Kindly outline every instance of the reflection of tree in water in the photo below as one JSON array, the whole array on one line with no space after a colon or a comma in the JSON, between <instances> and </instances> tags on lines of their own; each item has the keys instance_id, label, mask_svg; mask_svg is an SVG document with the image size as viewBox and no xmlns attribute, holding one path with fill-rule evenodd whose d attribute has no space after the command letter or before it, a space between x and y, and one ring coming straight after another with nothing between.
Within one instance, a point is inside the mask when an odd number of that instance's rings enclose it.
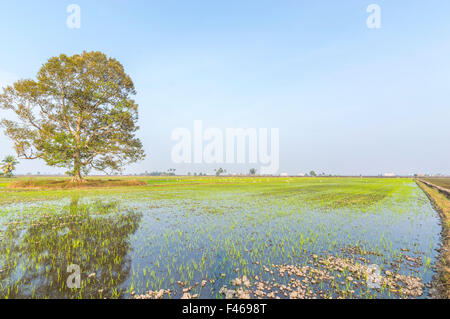
<instances>
[{"instance_id":1,"label":"reflection of tree in water","mask_svg":"<svg viewBox=\"0 0 450 319\"><path fill-rule=\"evenodd\" d=\"M63 214L57 214L53 213L43 214L33 221L28 221L24 224L9 224L3 234L4 237L0 243L0 297L20 298L39 297L62 298L117 297L122 293L118 287L124 282L130 272L130 260L126 257L130 246L128 240L129 236L135 232L143 215L133 212L118 212L117 203L110 203L104 204L100 202L87 205L79 205L77 198L73 198L71 204L65 209ZM81 270L81 289L68 289L67 284L68 275L67 266L71 264L78 264Z\"/></svg>"}]
</instances>

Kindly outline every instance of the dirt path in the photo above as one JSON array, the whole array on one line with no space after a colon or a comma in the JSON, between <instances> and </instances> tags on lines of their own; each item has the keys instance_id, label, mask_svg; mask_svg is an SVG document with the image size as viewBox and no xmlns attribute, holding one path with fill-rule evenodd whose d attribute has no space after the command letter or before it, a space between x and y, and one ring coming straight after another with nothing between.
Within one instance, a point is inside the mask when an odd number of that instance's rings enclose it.
<instances>
[{"instance_id":1,"label":"dirt path","mask_svg":"<svg viewBox=\"0 0 450 319\"><path fill-rule=\"evenodd\" d=\"M450 200L442 192L439 187L435 187L435 185L422 181L416 180L417 183L429 198L434 207L438 211L442 221L442 237L443 245L441 249L438 264L438 273L437 288L439 296L442 298L450 299Z\"/></svg>"}]
</instances>

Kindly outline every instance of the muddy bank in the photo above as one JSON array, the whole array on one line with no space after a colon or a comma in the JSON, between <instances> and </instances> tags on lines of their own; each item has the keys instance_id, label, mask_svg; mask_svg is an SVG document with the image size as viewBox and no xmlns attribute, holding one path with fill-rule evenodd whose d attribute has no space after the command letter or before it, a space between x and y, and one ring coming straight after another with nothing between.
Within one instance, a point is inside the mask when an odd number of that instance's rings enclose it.
<instances>
[{"instance_id":1,"label":"muddy bank","mask_svg":"<svg viewBox=\"0 0 450 319\"><path fill-rule=\"evenodd\" d=\"M425 193L440 216L442 221L442 246L440 250L440 256L437 263L438 275L435 284L436 293L434 297L441 298L450 299L450 201L446 196L450 195L449 191L424 181L415 180L416 182Z\"/></svg>"},{"instance_id":2,"label":"muddy bank","mask_svg":"<svg viewBox=\"0 0 450 319\"><path fill-rule=\"evenodd\" d=\"M12 189L31 189L35 190L56 189L69 189L92 188L106 188L115 187L138 186L146 186L147 184L143 181L136 180L114 179L86 179L82 182L72 182L68 179L43 180L31 179L26 180L21 180L13 182L6 187Z\"/></svg>"},{"instance_id":3,"label":"muddy bank","mask_svg":"<svg viewBox=\"0 0 450 319\"><path fill-rule=\"evenodd\" d=\"M450 190L437 185L431 183L423 180L417 180L424 184L428 186L429 187L433 188L437 190L444 195L449 199L450 199Z\"/></svg>"}]
</instances>

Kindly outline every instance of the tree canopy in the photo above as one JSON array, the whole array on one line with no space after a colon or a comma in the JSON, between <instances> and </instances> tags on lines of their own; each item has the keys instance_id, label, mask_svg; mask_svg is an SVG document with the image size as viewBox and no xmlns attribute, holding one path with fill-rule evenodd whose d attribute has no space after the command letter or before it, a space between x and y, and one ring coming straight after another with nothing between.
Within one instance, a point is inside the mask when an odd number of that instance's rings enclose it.
<instances>
[{"instance_id":1,"label":"tree canopy","mask_svg":"<svg viewBox=\"0 0 450 319\"><path fill-rule=\"evenodd\" d=\"M50 166L68 168L73 181L82 181L82 174L87 174L90 169L108 172L120 171L124 165L138 161L145 157L141 141L136 137L138 114L138 106L131 97L136 94L133 82L120 63L100 52L84 52L71 56L63 55L50 58L38 72L36 80L28 79L18 81L11 86L6 87L0 95L0 107L14 112L19 121L3 119L0 123L5 129L5 134L14 141L14 145L19 158L30 159L41 158Z\"/></svg>"},{"instance_id":2,"label":"tree canopy","mask_svg":"<svg viewBox=\"0 0 450 319\"><path fill-rule=\"evenodd\" d=\"M222 173L226 173L226 170L222 168L218 168L220 169L215 169L216 175L216 176L220 176Z\"/></svg>"},{"instance_id":3,"label":"tree canopy","mask_svg":"<svg viewBox=\"0 0 450 319\"><path fill-rule=\"evenodd\" d=\"M10 155L9 155L5 157L1 163L1 165L0 169L1 169L0 175L3 175L10 178L13 177L13 172L15 169L17 164L19 164L19 163L14 156Z\"/></svg>"}]
</instances>

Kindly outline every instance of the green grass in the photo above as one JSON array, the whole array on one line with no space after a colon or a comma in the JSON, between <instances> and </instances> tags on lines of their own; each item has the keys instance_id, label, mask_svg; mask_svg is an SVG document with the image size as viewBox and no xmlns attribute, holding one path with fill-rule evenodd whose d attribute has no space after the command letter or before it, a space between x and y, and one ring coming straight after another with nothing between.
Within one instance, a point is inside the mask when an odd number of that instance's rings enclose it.
<instances>
[{"instance_id":1,"label":"green grass","mask_svg":"<svg viewBox=\"0 0 450 319\"><path fill-rule=\"evenodd\" d=\"M147 196L150 189L156 198L163 198L184 197L183 192L190 193L196 193L196 198L205 194L207 198L210 194L231 193L235 192L264 197L296 197L304 195L306 200L312 203L319 203L326 201L333 206L335 202L341 207L356 205L364 205L378 201L389 195L401 180L371 179L364 180L347 178L298 178L238 177L133 177L132 179L146 183L147 187L135 186L89 189L26 189L28 182L33 186L46 188L49 184L48 177L33 178L31 184L29 178L6 179L2 180L0 191L0 203L6 203L26 201L51 200L75 194L82 196L93 195L104 195L143 193ZM13 183L20 183L26 187L22 189L7 188ZM69 178L56 178L51 180L63 184L68 182ZM125 181L130 179L129 177L113 177L118 181ZM108 177L101 178L95 177L95 180L108 180Z\"/></svg>"},{"instance_id":2,"label":"green grass","mask_svg":"<svg viewBox=\"0 0 450 319\"><path fill-rule=\"evenodd\" d=\"M434 252L439 240L439 222L427 198L411 179L348 178L190 177L168 177L137 177L145 186L80 189L13 189L5 186L20 179L2 180L4 187L0 189L0 271L0 296L11 298L24 297L101 298L131 297L130 292L143 293L149 290L171 289L171 298L180 298L181 288L176 282L181 281L202 298L221 298L220 289L239 276L245 275L255 283L255 275L267 281L274 280L278 283L289 283L289 278L277 275L275 265L292 265L315 268L308 279L325 272L328 279L316 278L319 284L311 284L310 290L317 297L340 297L352 295L359 298L405 296L395 287L387 287L379 291L368 291L362 276L358 282L342 282L335 269L330 268L324 260L343 260L347 263L377 264L383 269L428 282L432 279L431 266L436 258ZM80 290L69 290L65 283L67 266L70 262L81 265L83 286ZM409 256L427 261L415 268L408 269L405 250ZM209 282L203 289L199 283L204 280ZM116 177L125 181L130 177ZM37 182L46 182L42 176Z\"/></svg>"}]
</instances>

